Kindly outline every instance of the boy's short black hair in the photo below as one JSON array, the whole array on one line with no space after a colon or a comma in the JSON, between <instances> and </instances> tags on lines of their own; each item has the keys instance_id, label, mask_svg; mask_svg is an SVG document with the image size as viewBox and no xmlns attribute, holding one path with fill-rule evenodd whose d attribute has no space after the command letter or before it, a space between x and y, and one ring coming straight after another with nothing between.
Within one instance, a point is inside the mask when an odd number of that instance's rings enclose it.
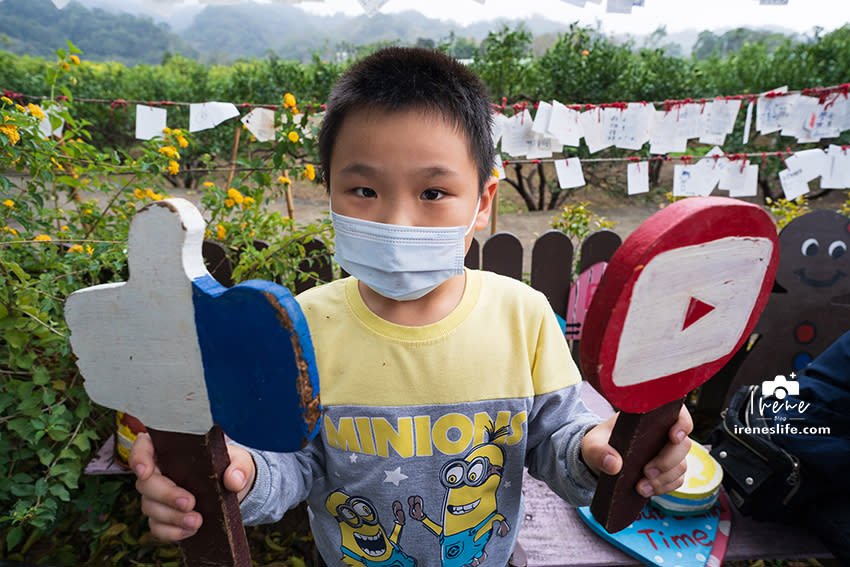
<instances>
[{"instance_id":1,"label":"boy's short black hair","mask_svg":"<svg viewBox=\"0 0 850 567\"><path fill-rule=\"evenodd\" d=\"M483 191L485 182L492 174L495 157L491 134L492 120L492 107L484 85L480 78L455 59L438 51L408 47L390 47L378 51L355 64L341 76L329 95L326 114L319 133L319 153L325 181L330 189L330 166L334 142L346 115L353 109L380 108L392 111L419 109L438 112L449 122L453 122L466 137L471 156L475 163L479 178L479 192Z\"/></svg>"}]
</instances>

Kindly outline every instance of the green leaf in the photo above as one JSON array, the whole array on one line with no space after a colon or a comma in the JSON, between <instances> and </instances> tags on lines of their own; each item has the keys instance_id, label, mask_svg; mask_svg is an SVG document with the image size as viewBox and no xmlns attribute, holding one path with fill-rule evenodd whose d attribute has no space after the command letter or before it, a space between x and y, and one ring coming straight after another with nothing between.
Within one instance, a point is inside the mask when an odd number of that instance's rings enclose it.
<instances>
[{"instance_id":1,"label":"green leaf","mask_svg":"<svg viewBox=\"0 0 850 567\"><path fill-rule=\"evenodd\" d=\"M48 484L46 479L42 477L37 480L35 484L35 495L40 498L44 496L47 492L48 488Z\"/></svg>"},{"instance_id":2,"label":"green leaf","mask_svg":"<svg viewBox=\"0 0 850 567\"><path fill-rule=\"evenodd\" d=\"M29 335L16 329L11 329L6 332L4 337L11 347L18 349L22 348L28 343Z\"/></svg>"},{"instance_id":3,"label":"green leaf","mask_svg":"<svg viewBox=\"0 0 850 567\"><path fill-rule=\"evenodd\" d=\"M49 382L50 378L48 371L44 366L39 365L35 368L33 372L33 376L32 380L35 385L40 386L46 385Z\"/></svg>"},{"instance_id":4,"label":"green leaf","mask_svg":"<svg viewBox=\"0 0 850 567\"><path fill-rule=\"evenodd\" d=\"M6 539L6 543L7 551L10 551L15 548L22 539L24 535L23 527L19 526L14 526L7 534Z\"/></svg>"},{"instance_id":5,"label":"green leaf","mask_svg":"<svg viewBox=\"0 0 850 567\"><path fill-rule=\"evenodd\" d=\"M91 446L90 442L87 436L79 435L72 440L72 445L78 448L81 452L86 453L90 452Z\"/></svg>"},{"instance_id":6,"label":"green leaf","mask_svg":"<svg viewBox=\"0 0 850 567\"><path fill-rule=\"evenodd\" d=\"M54 484L49 487L49 492L54 496L65 502L70 502L70 494L68 490L62 485L58 484Z\"/></svg>"},{"instance_id":7,"label":"green leaf","mask_svg":"<svg viewBox=\"0 0 850 567\"><path fill-rule=\"evenodd\" d=\"M49 466L54 459L54 455L52 451L48 448L41 448L37 450L37 455L41 464L45 466ZM52 474L56 474L55 472Z\"/></svg>"},{"instance_id":8,"label":"green leaf","mask_svg":"<svg viewBox=\"0 0 850 567\"><path fill-rule=\"evenodd\" d=\"M127 525L123 523L116 523L112 525L104 532L102 537L106 538L119 536L123 532L127 529Z\"/></svg>"}]
</instances>

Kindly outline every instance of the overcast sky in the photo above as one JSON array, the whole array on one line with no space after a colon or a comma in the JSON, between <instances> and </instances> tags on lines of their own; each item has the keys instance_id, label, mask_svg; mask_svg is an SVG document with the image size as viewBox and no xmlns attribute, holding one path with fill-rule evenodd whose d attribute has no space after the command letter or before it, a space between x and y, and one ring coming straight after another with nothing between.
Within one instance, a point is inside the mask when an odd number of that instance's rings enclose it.
<instances>
[{"instance_id":1,"label":"overcast sky","mask_svg":"<svg viewBox=\"0 0 850 567\"><path fill-rule=\"evenodd\" d=\"M486 0L483 5L474 0L389 0L380 10L387 13L413 9L435 18L452 20L462 24L497 18L522 18L537 13L557 21L570 22L578 20L586 24L595 24L596 20L601 20L606 31L618 33L644 34L652 32L660 25L666 25L669 32L691 29L711 29L776 25L802 32L810 32L815 25L831 30L850 22L850 0L788 0L787 6L760 6L757 0L645 0L646 7L635 7L631 15L605 13L605 0L599 5L589 4L582 9L561 0ZM363 9L357 0L323 0L319 2L303 2L299 6L312 13L327 14L342 12L349 14L363 14Z\"/></svg>"}]
</instances>

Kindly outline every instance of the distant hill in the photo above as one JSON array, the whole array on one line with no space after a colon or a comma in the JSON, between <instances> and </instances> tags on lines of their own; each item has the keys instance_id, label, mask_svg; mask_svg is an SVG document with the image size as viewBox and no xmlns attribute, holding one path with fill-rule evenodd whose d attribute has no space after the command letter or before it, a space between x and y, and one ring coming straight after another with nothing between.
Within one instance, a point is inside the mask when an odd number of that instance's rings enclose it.
<instances>
[{"instance_id":1,"label":"distant hill","mask_svg":"<svg viewBox=\"0 0 850 567\"><path fill-rule=\"evenodd\" d=\"M480 22L469 26L462 26L454 22L431 19L413 11L390 14L379 13L371 17L364 15L352 17L339 14L328 16L312 15L294 6L270 4L241 3L234 5L207 5L181 34L186 41L201 53L214 59L246 57L261 57L270 51L288 59L308 60L312 51L333 52L339 45L364 45L379 42L398 42L404 44L415 44L421 40L441 41L454 32L456 36L473 39L477 43L486 37L488 32L498 27L499 21ZM569 25L536 16L523 21L527 28L535 35L568 30Z\"/></svg>"},{"instance_id":2,"label":"distant hill","mask_svg":"<svg viewBox=\"0 0 850 567\"><path fill-rule=\"evenodd\" d=\"M108 12L97 8L90 10L75 1L59 11L50 0L3 0L0 4L0 48L18 54L51 57L56 49L66 46L66 40L70 40L84 52L86 58L94 60L111 60L129 64L144 62L154 64L160 62L164 53L178 51L189 57L195 57L199 54L179 37L172 32L167 24L155 23L151 18Z\"/></svg>"},{"instance_id":3,"label":"distant hill","mask_svg":"<svg viewBox=\"0 0 850 567\"><path fill-rule=\"evenodd\" d=\"M391 14L379 13L375 16L313 15L295 6L285 4L244 2L230 5L204 4L158 4L160 11L153 11L140 0L76 0L60 11L48 0L0 0L0 48L17 53L49 57L69 39L84 51L84 58L96 60L114 60L130 65L137 63L159 63L168 51L203 61L227 64L241 58L264 57L271 53L284 59L307 61L315 51L328 60L354 47L386 41L410 45L434 45L452 35L463 40L467 53L459 57L471 57L471 50L493 30L505 23L514 28L520 21L535 37L535 53L540 54L555 41L557 34L567 31L571 22L557 22L538 15L522 20L505 21L493 20L463 26L454 22L432 19L413 11ZM663 29L650 35L614 37L615 41L630 41L637 47L667 47L669 54L688 56L695 45L700 52L710 52L715 46L722 50L734 49L742 40L766 37L771 34L684 31L668 34Z\"/></svg>"}]
</instances>

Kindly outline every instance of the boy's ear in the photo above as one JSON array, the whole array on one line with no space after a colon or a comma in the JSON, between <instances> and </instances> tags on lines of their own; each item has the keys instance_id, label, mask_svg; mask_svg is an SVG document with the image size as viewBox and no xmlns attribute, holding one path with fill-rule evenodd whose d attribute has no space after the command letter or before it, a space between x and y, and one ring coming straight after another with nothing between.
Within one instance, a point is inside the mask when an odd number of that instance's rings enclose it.
<instances>
[{"instance_id":1,"label":"boy's ear","mask_svg":"<svg viewBox=\"0 0 850 567\"><path fill-rule=\"evenodd\" d=\"M493 206L495 203L499 181L497 177L491 176L485 183L484 188L480 196L480 201L478 211L474 225L474 230L481 230L487 227L488 225Z\"/></svg>"}]
</instances>

